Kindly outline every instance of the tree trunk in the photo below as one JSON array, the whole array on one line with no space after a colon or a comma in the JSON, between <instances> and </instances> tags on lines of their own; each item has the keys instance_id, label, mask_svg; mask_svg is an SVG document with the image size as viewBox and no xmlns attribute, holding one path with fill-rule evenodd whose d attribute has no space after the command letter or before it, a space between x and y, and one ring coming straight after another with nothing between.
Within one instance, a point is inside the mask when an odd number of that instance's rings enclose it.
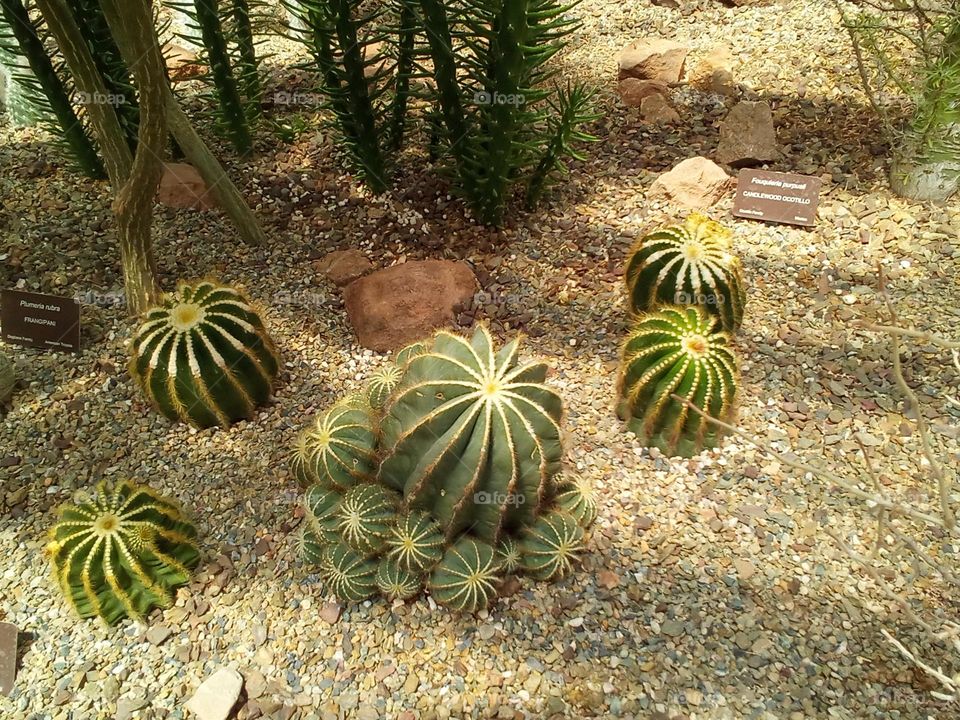
<instances>
[{"instance_id":1,"label":"tree trunk","mask_svg":"<svg viewBox=\"0 0 960 720\"><path fill-rule=\"evenodd\" d=\"M115 109L105 102L90 102L86 108L99 142L108 174L115 193L113 208L117 221L128 313L138 316L159 298L150 231L153 198L162 168L160 160L165 135L161 95L148 79L155 61L146 54L135 73L143 104L138 135L139 148L136 157L132 155ZM106 98L110 95L85 42L72 12L63 0L37 0L37 4L69 67L78 90L91 98ZM138 8L135 1L124 13L131 35L141 31L142 20L137 15L149 14L145 2ZM130 51L130 45L125 42L122 51ZM152 19L148 25L153 38Z\"/></svg>"},{"instance_id":2,"label":"tree trunk","mask_svg":"<svg viewBox=\"0 0 960 720\"><path fill-rule=\"evenodd\" d=\"M244 242L250 245L260 245L266 242L266 235L242 195L226 174L219 162L196 132L171 91L166 89L166 110L170 131L178 143L187 159L197 170L219 205L231 219Z\"/></svg>"}]
</instances>

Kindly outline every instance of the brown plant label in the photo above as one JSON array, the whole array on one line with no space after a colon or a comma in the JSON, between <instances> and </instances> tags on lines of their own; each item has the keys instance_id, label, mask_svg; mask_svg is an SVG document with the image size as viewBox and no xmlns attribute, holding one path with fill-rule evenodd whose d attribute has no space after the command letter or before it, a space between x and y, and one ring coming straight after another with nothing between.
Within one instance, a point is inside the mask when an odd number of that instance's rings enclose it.
<instances>
[{"instance_id":1,"label":"brown plant label","mask_svg":"<svg viewBox=\"0 0 960 720\"><path fill-rule=\"evenodd\" d=\"M14 290L3 290L0 294L0 338L9 343L57 351L79 352L80 347L80 305L76 299Z\"/></svg>"},{"instance_id":2,"label":"brown plant label","mask_svg":"<svg viewBox=\"0 0 960 720\"><path fill-rule=\"evenodd\" d=\"M733 211L734 216L776 223L809 226L815 226L822 182L819 178L795 174L749 169L744 169L739 172Z\"/></svg>"}]
</instances>

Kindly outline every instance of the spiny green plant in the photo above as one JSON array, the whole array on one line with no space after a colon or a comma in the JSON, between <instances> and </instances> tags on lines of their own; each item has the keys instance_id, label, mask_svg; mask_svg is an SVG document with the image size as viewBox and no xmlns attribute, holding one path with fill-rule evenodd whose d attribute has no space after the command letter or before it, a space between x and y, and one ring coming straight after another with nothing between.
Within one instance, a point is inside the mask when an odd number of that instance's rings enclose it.
<instances>
[{"instance_id":1,"label":"spiny green plant","mask_svg":"<svg viewBox=\"0 0 960 720\"><path fill-rule=\"evenodd\" d=\"M426 510L441 524L448 541L468 529L475 536L492 544L504 528L508 533L532 522L546 503L553 477L559 472L562 455L560 431L563 404L559 395L544 383L548 369L545 363L518 364L519 340L515 340L496 353L489 332L481 326L470 340L447 332L438 332L429 351L413 358L407 365L403 380L388 403L381 425L382 460L379 471L379 481L403 493L405 507Z\"/></svg>"},{"instance_id":2,"label":"spiny green plant","mask_svg":"<svg viewBox=\"0 0 960 720\"><path fill-rule=\"evenodd\" d=\"M440 526L424 512L414 512L399 518L396 524L391 528L386 540L386 556L396 562L399 566L412 572L421 572L435 565L441 558L443 553L444 539Z\"/></svg>"},{"instance_id":3,"label":"spiny green plant","mask_svg":"<svg viewBox=\"0 0 960 720\"><path fill-rule=\"evenodd\" d=\"M431 573L429 581L429 590L437 602L462 612L473 612L486 608L495 596L500 577L500 568L494 549L486 543L464 536L448 548L440 562Z\"/></svg>"},{"instance_id":4,"label":"spiny green plant","mask_svg":"<svg viewBox=\"0 0 960 720\"><path fill-rule=\"evenodd\" d=\"M586 529L594 522L598 514L597 502L591 484L584 476L573 473L564 473L558 484L558 494L555 501L558 508L573 517L582 528Z\"/></svg>"},{"instance_id":5,"label":"spiny green plant","mask_svg":"<svg viewBox=\"0 0 960 720\"><path fill-rule=\"evenodd\" d=\"M261 65L264 58L258 50L257 34L268 27L271 5L263 0L170 0L166 5L188 17L182 38L191 44L201 48L198 59L208 65L209 72L201 77L216 99L218 127L222 129L239 156L247 156L253 152L253 132L255 124L261 113L262 98Z\"/></svg>"},{"instance_id":6,"label":"spiny green plant","mask_svg":"<svg viewBox=\"0 0 960 720\"><path fill-rule=\"evenodd\" d=\"M381 26L383 9L372 9L359 0L284 0L290 12L298 20L297 27L290 27L290 38L306 45L314 61L305 68L318 71L325 103L335 118L335 127L345 145L353 167L372 191L380 194L390 186L390 113L386 94L394 67L387 63L383 50L391 39ZM399 75L396 82L409 81L411 71L409 61L405 60L402 79ZM394 117L393 143L399 142L400 134L396 124L404 122ZM401 117L405 114L405 106L397 106ZM407 97L404 90L397 97Z\"/></svg>"},{"instance_id":7,"label":"spiny green plant","mask_svg":"<svg viewBox=\"0 0 960 720\"><path fill-rule=\"evenodd\" d=\"M328 545L308 526L304 526L297 535L296 554L306 563L312 565L322 562L323 558L323 553Z\"/></svg>"},{"instance_id":8,"label":"spiny green plant","mask_svg":"<svg viewBox=\"0 0 960 720\"><path fill-rule=\"evenodd\" d=\"M526 573L539 580L549 580L562 578L569 574L583 549L583 530L572 516L563 512L550 512L538 518L533 525L525 529L520 545L521 566Z\"/></svg>"},{"instance_id":9,"label":"spiny green plant","mask_svg":"<svg viewBox=\"0 0 960 720\"><path fill-rule=\"evenodd\" d=\"M142 618L152 607L169 607L173 589L188 582L199 556L195 530L176 504L147 487L123 480L110 488L102 482L91 500L64 505L58 510L58 519L50 531L50 540L46 548L58 585L71 607L82 617L100 616L110 625L125 617Z\"/></svg>"},{"instance_id":10,"label":"spiny green plant","mask_svg":"<svg viewBox=\"0 0 960 720\"><path fill-rule=\"evenodd\" d=\"M555 72L547 62L565 46L566 38L578 25L568 14L572 6L556 0L469 0L456 4L438 0L418 0L429 44L446 147L453 162L459 189L476 216L485 224L500 225L514 185L526 184L527 205L535 206L550 175L563 170L563 158L570 155L571 142L592 139L576 128L597 116L588 110L590 93L581 86L548 89L548 82Z\"/></svg>"},{"instance_id":11,"label":"spiny green plant","mask_svg":"<svg viewBox=\"0 0 960 720\"><path fill-rule=\"evenodd\" d=\"M467 613L486 607L495 595L499 577L525 569L536 578L557 577L568 571L580 549L584 530L597 515L588 483L560 475L562 452L560 428L562 401L546 383L546 364L519 362L519 340L497 350L486 327L479 327L470 339L441 330L431 340L400 352L401 378L375 418L368 403L353 399L348 406L359 413L350 422L364 439L360 449L364 465L343 496L316 485L306 491L306 516L312 534L337 552L328 551L317 565L329 587L346 599L367 597L373 583L390 598L411 598L425 582L435 600ZM294 471L300 476L317 463L296 461ZM553 538L559 534L553 558L543 558ZM532 557L524 559L524 541Z\"/></svg>"},{"instance_id":12,"label":"spiny green plant","mask_svg":"<svg viewBox=\"0 0 960 720\"><path fill-rule=\"evenodd\" d=\"M5 404L11 399L17 380L16 371L12 360L4 353L0 352L0 404Z\"/></svg>"},{"instance_id":13,"label":"spiny green plant","mask_svg":"<svg viewBox=\"0 0 960 720\"><path fill-rule=\"evenodd\" d=\"M664 305L698 305L719 318L725 330L736 331L742 322L746 295L739 259L732 253L732 232L700 213L692 213L683 224L664 227L643 237L628 253L625 274L630 310L637 315Z\"/></svg>"},{"instance_id":14,"label":"spiny green plant","mask_svg":"<svg viewBox=\"0 0 960 720\"><path fill-rule=\"evenodd\" d=\"M402 377L402 368L394 363L387 363L372 374L368 386L368 395L371 406L375 409L381 409Z\"/></svg>"},{"instance_id":15,"label":"spiny green plant","mask_svg":"<svg viewBox=\"0 0 960 720\"><path fill-rule=\"evenodd\" d=\"M317 483L324 487L344 491L361 481L370 478L375 472L375 426L371 408L358 398L351 397L334 405L330 410L318 417L313 428L303 433L300 437L293 461L293 472L303 485Z\"/></svg>"},{"instance_id":16,"label":"spiny green plant","mask_svg":"<svg viewBox=\"0 0 960 720\"><path fill-rule=\"evenodd\" d=\"M343 496L336 491L327 488L319 484L309 486L304 495L304 507L308 526L321 543L329 544L339 540L338 528L339 520L338 509Z\"/></svg>"},{"instance_id":17,"label":"spiny green plant","mask_svg":"<svg viewBox=\"0 0 960 720\"><path fill-rule=\"evenodd\" d=\"M0 0L0 64L8 68L12 82L7 100L8 108L21 106L21 112L38 118L80 170L89 177L101 178L105 175L102 163L88 127L79 116L72 99L74 91L61 57L48 51L48 34L39 15L31 12L21 0Z\"/></svg>"},{"instance_id":18,"label":"spiny green plant","mask_svg":"<svg viewBox=\"0 0 960 720\"><path fill-rule=\"evenodd\" d=\"M365 555L376 554L385 547L390 530L396 519L397 495L381 485L365 483L353 487L344 494L337 511L337 528L344 541L351 547Z\"/></svg>"},{"instance_id":19,"label":"spiny green plant","mask_svg":"<svg viewBox=\"0 0 960 720\"><path fill-rule=\"evenodd\" d=\"M168 418L187 421L201 428L216 425L228 426L234 421L252 416L255 408L269 398L279 369L279 358L261 319L252 305L238 290L209 281L201 281L195 284L181 283L176 293L166 295L160 305L149 310L133 338L130 372L156 408Z\"/></svg>"},{"instance_id":20,"label":"spiny green plant","mask_svg":"<svg viewBox=\"0 0 960 720\"><path fill-rule=\"evenodd\" d=\"M377 562L358 552L345 543L341 542L327 547L320 569L323 577L337 596L347 601L358 602L372 596L377 590L376 578L378 566Z\"/></svg>"},{"instance_id":21,"label":"spiny green plant","mask_svg":"<svg viewBox=\"0 0 960 720\"><path fill-rule=\"evenodd\" d=\"M407 600L419 594L423 588L423 581L420 575L405 568L389 557L385 557L379 562L376 578L376 584L381 593L389 600Z\"/></svg>"},{"instance_id":22,"label":"spiny green plant","mask_svg":"<svg viewBox=\"0 0 960 720\"><path fill-rule=\"evenodd\" d=\"M737 383L737 365L729 334L719 329L717 319L697 305L683 308L671 307L641 317L631 330L623 350L619 384L618 415L636 435L642 444L657 447L668 455L690 457L705 448L716 447L720 437L716 427L673 396L681 397L712 417L728 422L733 418Z\"/></svg>"}]
</instances>

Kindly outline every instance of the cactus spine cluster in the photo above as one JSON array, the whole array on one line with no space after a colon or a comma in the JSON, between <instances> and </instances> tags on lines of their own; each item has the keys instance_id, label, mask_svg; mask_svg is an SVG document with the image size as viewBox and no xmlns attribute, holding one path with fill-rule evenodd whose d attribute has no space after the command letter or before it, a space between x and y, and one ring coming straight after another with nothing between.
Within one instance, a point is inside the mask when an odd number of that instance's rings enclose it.
<instances>
[{"instance_id":1,"label":"cactus spine cluster","mask_svg":"<svg viewBox=\"0 0 960 720\"><path fill-rule=\"evenodd\" d=\"M728 333L719 329L717 320L700 306L666 308L642 317L631 330L623 351L623 362L619 382L618 414L643 444L657 447L667 454L689 457L708 447L715 447L720 437L717 428L672 395L683 398L713 417L726 422L732 420L737 379L737 365Z\"/></svg>"},{"instance_id":2,"label":"cactus spine cluster","mask_svg":"<svg viewBox=\"0 0 960 720\"><path fill-rule=\"evenodd\" d=\"M586 483L561 475L561 397L545 383L547 368L543 363L519 364L519 340L497 350L487 329L480 326L470 339L442 331L429 342L400 351L396 360L400 378L384 401L379 391L338 403L318 420L328 449L339 439L339 454L328 451L334 473L321 466L315 428L304 432L292 466L299 479L312 481L304 497L309 536L327 545L319 562L311 544L304 554L337 595L348 600L360 600L378 591L392 599L413 597L425 584L438 602L468 613L486 607L495 597L500 579L513 572L526 572L539 579L555 579L567 575L583 548L584 530L596 517L596 504Z\"/></svg>"},{"instance_id":3,"label":"cactus spine cluster","mask_svg":"<svg viewBox=\"0 0 960 720\"><path fill-rule=\"evenodd\" d=\"M262 321L248 300L237 290L208 281L203 281L193 285L181 284L176 294L166 296L161 305L148 310L133 340L130 372L159 411L169 418L183 420L200 427L217 425L228 426L234 421L250 417L256 408L270 396L279 367L279 358Z\"/></svg>"},{"instance_id":4,"label":"cactus spine cluster","mask_svg":"<svg viewBox=\"0 0 960 720\"><path fill-rule=\"evenodd\" d=\"M628 254L625 273L629 305L633 313L640 314L651 311L662 305L699 305L720 319L724 329L732 332L738 329L742 321L746 298L740 263L732 251L731 232L718 223L695 212L682 224L665 227L643 237Z\"/></svg>"},{"instance_id":5,"label":"cactus spine cluster","mask_svg":"<svg viewBox=\"0 0 960 720\"><path fill-rule=\"evenodd\" d=\"M96 495L88 502L61 506L46 549L58 583L67 601L81 617L101 616L109 625L125 617L141 618L154 606L166 607L170 604L172 589L188 582L191 570L199 560L195 529L184 517L177 505L145 486L122 480L110 490L103 482L98 486Z\"/></svg>"}]
</instances>

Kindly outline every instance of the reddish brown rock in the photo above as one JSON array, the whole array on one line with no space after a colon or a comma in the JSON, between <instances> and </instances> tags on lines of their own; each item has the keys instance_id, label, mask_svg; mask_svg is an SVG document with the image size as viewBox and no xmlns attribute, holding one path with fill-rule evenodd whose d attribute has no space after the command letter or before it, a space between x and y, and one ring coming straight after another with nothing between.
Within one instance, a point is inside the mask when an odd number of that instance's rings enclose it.
<instances>
[{"instance_id":1,"label":"reddish brown rock","mask_svg":"<svg viewBox=\"0 0 960 720\"><path fill-rule=\"evenodd\" d=\"M313 263L313 268L339 287L345 286L367 274L373 269L373 265L361 251L352 250L339 250L331 252Z\"/></svg>"},{"instance_id":2,"label":"reddish brown rock","mask_svg":"<svg viewBox=\"0 0 960 720\"><path fill-rule=\"evenodd\" d=\"M728 115L720 124L720 140L716 152L716 159L720 162L736 167L752 166L781 159L770 105L764 102L740 102L732 108Z\"/></svg>"},{"instance_id":3,"label":"reddish brown rock","mask_svg":"<svg viewBox=\"0 0 960 720\"><path fill-rule=\"evenodd\" d=\"M479 287L473 271L465 263L443 260L427 260L406 263L377 271L350 284L344 290L345 304L349 320L363 346L380 352L398 349L429 335L436 329L453 322L457 308L467 303L475 294Z\"/></svg>"},{"instance_id":4,"label":"reddish brown rock","mask_svg":"<svg viewBox=\"0 0 960 720\"><path fill-rule=\"evenodd\" d=\"M738 89L734 73L735 64L732 51L728 45L720 44L712 47L699 60L688 73L687 80L693 85L703 90L729 96L735 95Z\"/></svg>"},{"instance_id":5,"label":"reddish brown rock","mask_svg":"<svg viewBox=\"0 0 960 720\"><path fill-rule=\"evenodd\" d=\"M673 124L679 123L681 119L678 113L670 104L666 97L660 94L654 94L646 97L641 101L640 110L641 119L644 123L652 125Z\"/></svg>"},{"instance_id":6,"label":"reddish brown rock","mask_svg":"<svg viewBox=\"0 0 960 720\"><path fill-rule=\"evenodd\" d=\"M686 57L690 50L689 47L673 41L659 38L646 38L634 42L622 51L619 62L619 79L633 77L638 79L655 80L667 83L678 83L681 77Z\"/></svg>"},{"instance_id":7,"label":"reddish brown rock","mask_svg":"<svg viewBox=\"0 0 960 720\"><path fill-rule=\"evenodd\" d=\"M647 97L657 94L666 95L669 91L668 85L662 82L653 80L642 80L637 78L629 77L621 80L618 85L618 92L624 105L631 107L640 107L643 100Z\"/></svg>"},{"instance_id":8,"label":"reddish brown rock","mask_svg":"<svg viewBox=\"0 0 960 720\"><path fill-rule=\"evenodd\" d=\"M204 73L204 67L199 61L196 53L179 45L170 43L164 46L163 52L171 82L178 82L194 78Z\"/></svg>"},{"instance_id":9,"label":"reddish brown rock","mask_svg":"<svg viewBox=\"0 0 960 720\"><path fill-rule=\"evenodd\" d=\"M181 163L166 163L159 187L157 200L163 205L174 208L210 209L215 207L215 202L200 174L192 165Z\"/></svg>"},{"instance_id":10,"label":"reddish brown rock","mask_svg":"<svg viewBox=\"0 0 960 720\"><path fill-rule=\"evenodd\" d=\"M668 172L657 178L647 192L647 199L663 199L693 209L706 209L722 199L731 189L734 181L723 169L708 159L701 157L695 157L683 161Z\"/></svg>"}]
</instances>

